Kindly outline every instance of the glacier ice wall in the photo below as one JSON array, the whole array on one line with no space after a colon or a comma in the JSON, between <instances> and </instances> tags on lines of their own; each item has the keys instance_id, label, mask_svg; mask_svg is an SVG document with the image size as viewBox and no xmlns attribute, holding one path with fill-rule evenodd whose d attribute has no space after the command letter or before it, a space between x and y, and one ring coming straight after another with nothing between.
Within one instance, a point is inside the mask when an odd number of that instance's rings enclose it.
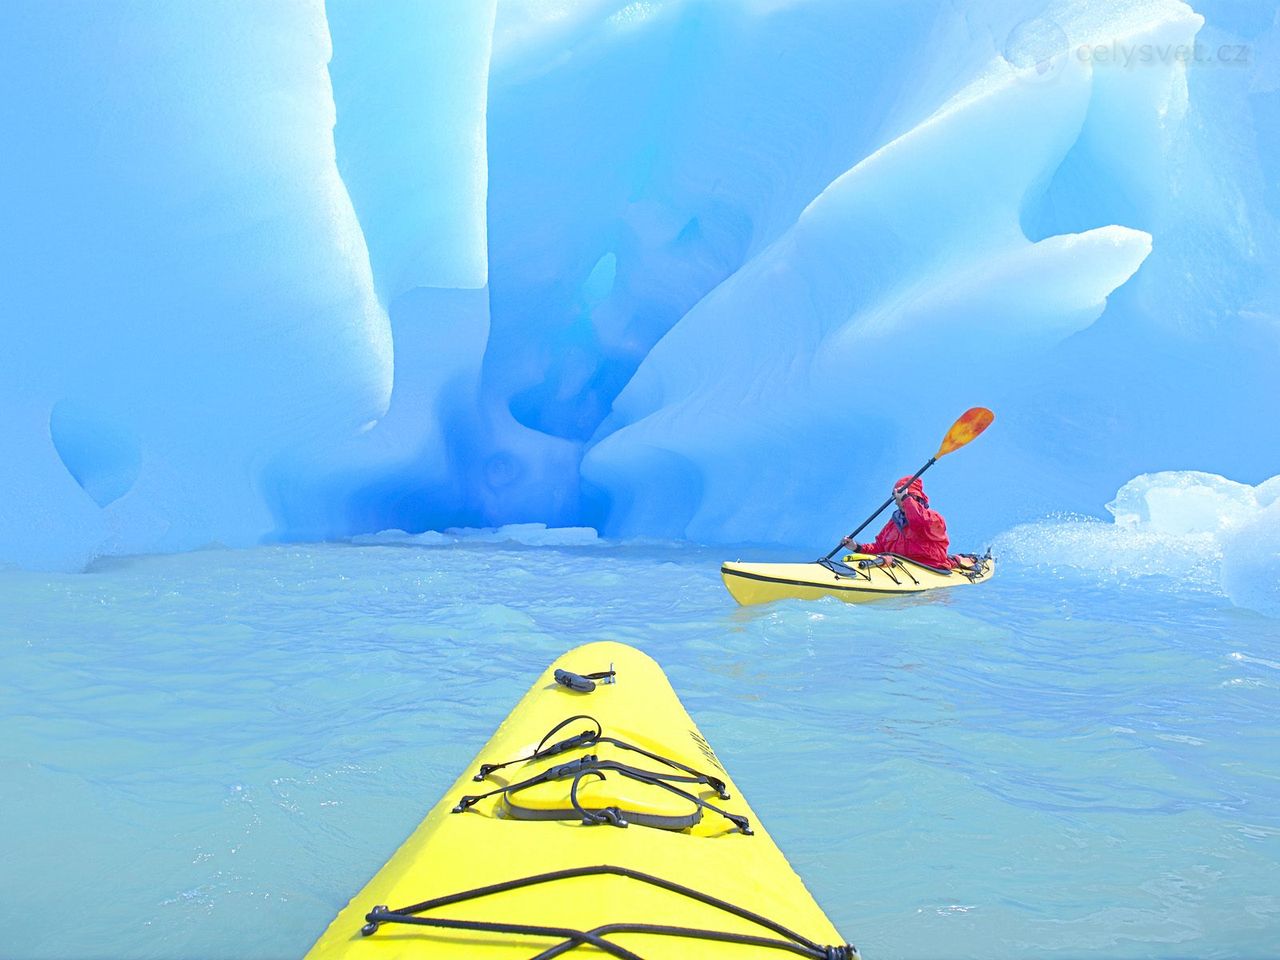
<instances>
[{"instance_id":1,"label":"glacier ice wall","mask_svg":"<svg viewBox=\"0 0 1280 960\"><path fill-rule=\"evenodd\" d=\"M40 567L76 567L97 553L189 549L212 541L254 543L273 523L255 484L262 470L306 448L327 446L383 413L392 387L391 346L387 319L375 297L365 244L334 160L328 33L320 1L281 3L176 4L120 1L91 6L6 4L0 9L0 178L4 215L0 219L0 450L0 557Z\"/></svg>"},{"instance_id":2,"label":"glacier ice wall","mask_svg":"<svg viewBox=\"0 0 1280 960\"><path fill-rule=\"evenodd\" d=\"M417 530L473 521L475 463L490 446L488 418L480 414L480 366L488 336L486 102L495 3L435 4L398 0L373 5L355 0L328 0L327 11L334 52L330 65L336 114L336 162L370 253L373 282L390 317L395 353L394 384L387 413L367 429L322 447L314 447L259 482L276 521L273 537L323 538L403 526Z\"/></svg>"},{"instance_id":3,"label":"glacier ice wall","mask_svg":"<svg viewBox=\"0 0 1280 960\"><path fill-rule=\"evenodd\" d=\"M962 545L1050 511L1092 512L1129 478L1153 469L1208 470L1256 483L1280 469L1275 369L1280 358L1280 23L1273 5L1232 0L969 0L948 4L815 0L378 3L338 0L209 6L113 0L84 9L19 2L0 9L0 235L6 239L0 266L0 560L74 569L93 555L227 543L528 523L593 526L607 533L824 547L932 451L950 419L975 402L995 408L996 426L929 474L929 487Z\"/></svg>"}]
</instances>

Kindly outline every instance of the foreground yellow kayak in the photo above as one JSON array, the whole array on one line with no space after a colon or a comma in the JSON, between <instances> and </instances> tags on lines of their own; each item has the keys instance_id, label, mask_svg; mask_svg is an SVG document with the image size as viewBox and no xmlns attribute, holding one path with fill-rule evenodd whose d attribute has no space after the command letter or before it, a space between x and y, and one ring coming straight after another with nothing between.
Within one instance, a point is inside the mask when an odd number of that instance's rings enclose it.
<instances>
[{"instance_id":1,"label":"foreground yellow kayak","mask_svg":"<svg viewBox=\"0 0 1280 960\"><path fill-rule=\"evenodd\" d=\"M760 563L724 562L720 570L727 589L740 604L749 605L784 599L814 599L832 595L847 602L862 602L879 598L984 582L995 574L995 562L991 556L962 555L973 565L948 571L924 565L897 555L846 554L842 559L802 563Z\"/></svg>"},{"instance_id":2,"label":"foreground yellow kayak","mask_svg":"<svg viewBox=\"0 0 1280 960\"><path fill-rule=\"evenodd\" d=\"M387 864L342 911L307 955L310 960L337 958L548 958L559 956L642 958L746 958L799 956L825 960L854 960L858 952L844 942L762 827L677 698L659 666L645 654L619 643L601 642L579 647L559 659L539 678L467 770Z\"/></svg>"}]
</instances>

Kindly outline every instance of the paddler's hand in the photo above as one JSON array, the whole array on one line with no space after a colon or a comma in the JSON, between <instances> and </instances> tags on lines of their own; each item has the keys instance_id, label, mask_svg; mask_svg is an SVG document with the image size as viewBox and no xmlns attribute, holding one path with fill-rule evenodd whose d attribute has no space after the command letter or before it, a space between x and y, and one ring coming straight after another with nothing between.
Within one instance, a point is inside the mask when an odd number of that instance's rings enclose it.
<instances>
[{"instance_id":1,"label":"paddler's hand","mask_svg":"<svg viewBox=\"0 0 1280 960\"><path fill-rule=\"evenodd\" d=\"M893 493L893 498L899 510L902 508L904 499L906 495L905 489L894 488Z\"/></svg>"},{"instance_id":2,"label":"paddler's hand","mask_svg":"<svg viewBox=\"0 0 1280 960\"><path fill-rule=\"evenodd\" d=\"M842 539L842 545L846 548L854 552L861 552L856 541L852 540L849 536Z\"/></svg>"}]
</instances>

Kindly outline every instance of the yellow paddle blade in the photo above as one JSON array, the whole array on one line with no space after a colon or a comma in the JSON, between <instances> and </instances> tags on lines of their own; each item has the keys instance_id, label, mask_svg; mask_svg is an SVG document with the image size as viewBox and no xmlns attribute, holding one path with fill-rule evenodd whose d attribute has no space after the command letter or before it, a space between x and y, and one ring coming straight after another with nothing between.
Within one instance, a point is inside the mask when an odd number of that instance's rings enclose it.
<instances>
[{"instance_id":1,"label":"yellow paddle blade","mask_svg":"<svg viewBox=\"0 0 1280 960\"><path fill-rule=\"evenodd\" d=\"M939 458L969 443L984 431L994 420L994 413L986 408L976 407L968 410L953 424L943 441L935 457Z\"/></svg>"}]
</instances>

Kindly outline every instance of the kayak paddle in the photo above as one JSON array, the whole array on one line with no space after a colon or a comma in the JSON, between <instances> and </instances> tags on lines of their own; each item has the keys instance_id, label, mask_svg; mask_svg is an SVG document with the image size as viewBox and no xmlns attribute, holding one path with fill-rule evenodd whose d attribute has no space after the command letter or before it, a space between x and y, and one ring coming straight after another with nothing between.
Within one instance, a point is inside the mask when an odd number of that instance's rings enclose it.
<instances>
[{"instance_id":1,"label":"kayak paddle","mask_svg":"<svg viewBox=\"0 0 1280 960\"><path fill-rule=\"evenodd\" d=\"M969 443L984 431L995 418L991 410L979 406L968 410L955 421L944 438L936 454L927 461L901 489L908 487L941 457L958 449ZM882 504L857 528L846 539L852 540L881 514L894 501L892 496ZM821 559L828 560L836 554L844 545L843 541Z\"/></svg>"}]
</instances>

